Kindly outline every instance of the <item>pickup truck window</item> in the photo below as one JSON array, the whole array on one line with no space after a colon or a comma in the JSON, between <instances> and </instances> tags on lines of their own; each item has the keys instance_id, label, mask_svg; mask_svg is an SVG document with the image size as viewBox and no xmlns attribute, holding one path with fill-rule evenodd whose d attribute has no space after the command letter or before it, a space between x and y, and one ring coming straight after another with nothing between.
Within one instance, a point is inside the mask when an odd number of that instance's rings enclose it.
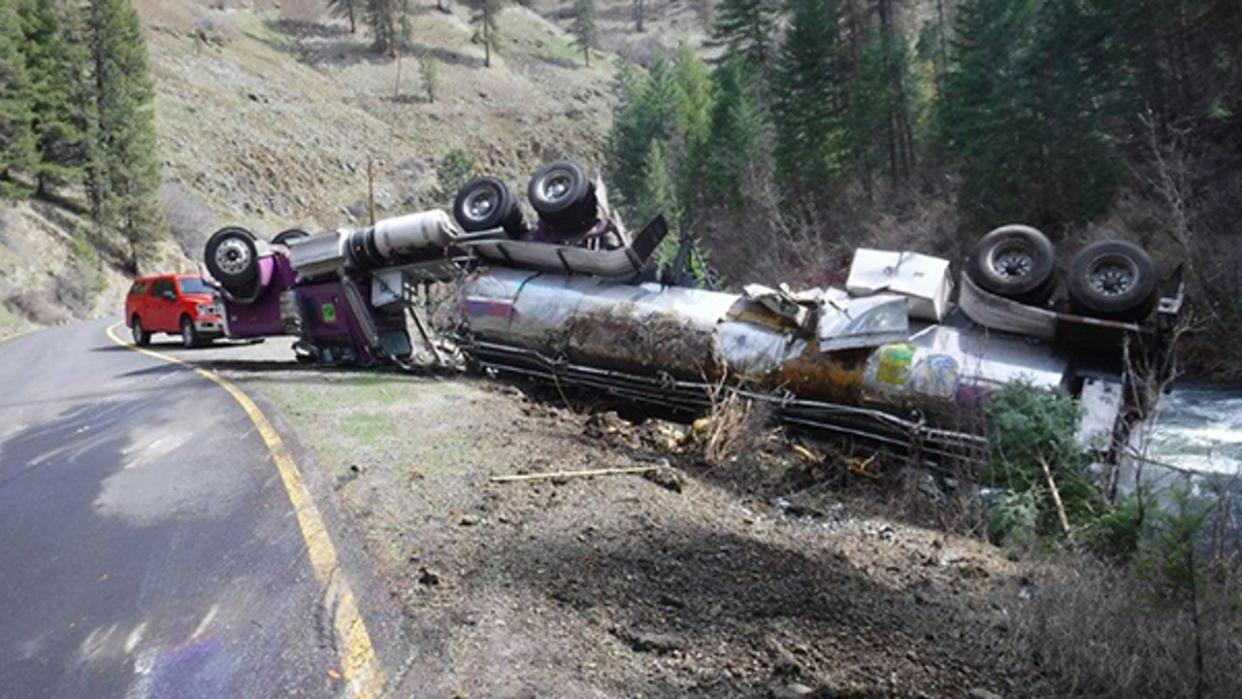
<instances>
[{"instance_id":1,"label":"pickup truck window","mask_svg":"<svg viewBox=\"0 0 1242 699\"><path fill-rule=\"evenodd\" d=\"M180 277L179 284L183 294L210 294L214 291L204 283L201 278L195 277Z\"/></svg>"},{"instance_id":2,"label":"pickup truck window","mask_svg":"<svg viewBox=\"0 0 1242 699\"><path fill-rule=\"evenodd\" d=\"M147 291L148 283L146 282L134 282L129 291L129 295L141 295Z\"/></svg>"},{"instance_id":3,"label":"pickup truck window","mask_svg":"<svg viewBox=\"0 0 1242 699\"><path fill-rule=\"evenodd\" d=\"M154 282L152 295L158 296L162 296L167 292L175 293L175 289L171 280L158 280Z\"/></svg>"}]
</instances>

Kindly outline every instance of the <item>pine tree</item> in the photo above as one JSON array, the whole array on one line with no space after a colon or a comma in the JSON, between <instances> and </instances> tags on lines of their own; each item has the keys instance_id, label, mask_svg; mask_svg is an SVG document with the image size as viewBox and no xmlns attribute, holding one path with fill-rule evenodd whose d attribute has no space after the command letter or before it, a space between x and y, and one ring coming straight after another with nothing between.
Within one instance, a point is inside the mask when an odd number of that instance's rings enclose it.
<instances>
[{"instance_id":1,"label":"pine tree","mask_svg":"<svg viewBox=\"0 0 1242 699\"><path fill-rule=\"evenodd\" d=\"M356 6L360 0L327 0L327 7L332 16L340 18L347 18L349 22L351 34L356 33Z\"/></svg>"},{"instance_id":2,"label":"pine tree","mask_svg":"<svg viewBox=\"0 0 1242 699\"><path fill-rule=\"evenodd\" d=\"M364 18L374 39L374 46L376 51L395 58L402 43L408 38L410 30L410 0L367 0Z\"/></svg>"},{"instance_id":3,"label":"pine tree","mask_svg":"<svg viewBox=\"0 0 1242 699\"><path fill-rule=\"evenodd\" d=\"M959 200L965 212L985 226L1017 219L1053 229L1067 222L1087 220L1105 211L1115 188L1117 164L1107 140L1106 110L1124 77L1110 68L1109 21L1085 3L1046 3L1038 6L1019 0L970 0L959 7L958 23L940 107L945 144L961 177Z\"/></svg>"},{"instance_id":4,"label":"pine tree","mask_svg":"<svg viewBox=\"0 0 1242 699\"><path fill-rule=\"evenodd\" d=\"M714 101L711 78L706 65L691 47L684 42L679 46L674 65L675 80L677 85L675 115L676 132L671 144L671 156L682 216L682 228L690 228L698 208L702 179L704 175L708 140L710 135L712 110Z\"/></svg>"},{"instance_id":5,"label":"pine tree","mask_svg":"<svg viewBox=\"0 0 1242 699\"><path fill-rule=\"evenodd\" d=\"M662 214L675 225L681 219L681 211L678 201L677 192L669 166L669 159L663 142L659 139L652 139L643 161L641 185L633 208L641 225Z\"/></svg>"},{"instance_id":6,"label":"pine tree","mask_svg":"<svg viewBox=\"0 0 1242 699\"><path fill-rule=\"evenodd\" d=\"M913 148L909 114L910 106L905 84L909 79L909 52L902 37L883 32L875 32L863 48L850 92L846 126L853 164L860 172L866 188L870 191L875 173L885 170L894 186L908 175L913 165Z\"/></svg>"},{"instance_id":7,"label":"pine tree","mask_svg":"<svg viewBox=\"0 0 1242 699\"><path fill-rule=\"evenodd\" d=\"M8 178L12 172L29 170L35 162L35 136L32 126L33 113L31 87L26 67L26 59L23 51L24 35L21 19L13 2L0 2L0 178Z\"/></svg>"},{"instance_id":8,"label":"pine tree","mask_svg":"<svg viewBox=\"0 0 1242 699\"><path fill-rule=\"evenodd\" d=\"M746 207L757 176L767 176L765 172L768 159L769 130L767 120L759 101L755 77L750 63L740 56L726 61L715 73L716 97L713 108L711 133L707 146L707 166L704 181L706 192L736 210Z\"/></svg>"},{"instance_id":9,"label":"pine tree","mask_svg":"<svg viewBox=\"0 0 1242 699\"><path fill-rule=\"evenodd\" d=\"M71 36L73 15L66 15L63 21L53 4L37 0L26 0L21 9L25 29L27 66L34 97L32 101L32 125L38 157L34 170L39 195L47 194L48 185L72 182L82 179L84 155L82 139L85 122L83 83L86 66L85 46Z\"/></svg>"},{"instance_id":10,"label":"pine tree","mask_svg":"<svg viewBox=\"0 0 1242 699\"><path fill-rule=\"evenodd\" d=\"M585 66L590 67L590 51L598 47L598 37L596 23L596 11L595 0L575 0L574 9L574 19L571 28L571 32L574 37L574 44L582 50Z\"/></svg>"},{"instance_id":11,"label":"pine tree","mask_svg":"<svg viewBox=\"0 0 1242 699\"><path fill-rule=\"evenodd\" d=\"M420 73L424 83L429 103L434 103L439 90L438 65L438 61L430 50L424 49L419 55L419 63Z\"/></svg>"},{"instance_id":12,"label":"pine tree","mask_svg":"<svg viewBox=\"0 0 1242 699\"><path fill-rule=\"evenodd\" d=\"M712 29L711 43L724 49L723 57L743 56L754 66L764 68L771 59L776 28L777 9L773 4L773 0L721 0Z\"/></svg>"},{"instance_id":13,"label":"pine tree","mask_svg":"<svg viewBox=\"0 0 1242 699\"><path fill-rule=\"evenodd\" d=\"M485 52L485 67L491 67L491 60L501 34L499 24L499 15L507 0L470 0L470 4L474 8L473 21L478 27L477 37L482 42Z\"/></svg>"},{"instance_id":14,"label":"pine tree","mask_svg":"<svg viewBox=\"0 0 1242 699\"><path fill-rule=\"evenodd\" d=\"M160 219L155 203L160 174L154 119L154 86L149 71L147 50L138 14L128 0L91 0L88 7L86 36L90 55L90 71L93 120L88 134L90 158L87 181L93 216L98 223L118 228L125 236L130 245L132 271L136 271L148 252L149 244L159 237Z\"/></svg>"},{"instance_id":15,"label":"pine tree","mask_svg":"<svg viewBox=\"0 0 1242 699\"><path fill-rule=\"evenodd\" d=\"M793 0L791 21L776 64L774 79L775 86L773 119L776 130L776 165L779 173L805 193L822 189L836 176L844 158L843 112L846 98L842 93L846 82L841 74L839 23L835 0Z\"/></svg>"},{"instance_id":16,"label":"pine tree","mask_svg":"<svg viewBox=\"0 0 1242 699\"><path fill-rule=\"evenodd\" d=\"M674 76L678 88L677 127L686 142L687 152L692 152L708 138L710 127L711 111L713 100L711 77L706 65L689 44L683 42L679 46L674 62Z\"/></svg>"},{"instance_id":17,"label":"pine tree","mask_svg":"<svg viewBox=\"0 0 1242 699\"><path fill-rule=\"evenodd\" d=\"M658 139L668 142L674 135L679 88L674 74L666 60L659 56L652 63L646 78L631 72L624 72L619 80L620 104L615 114L613 129L610 137L611 167L610 184L625 202L634 202L638 196L643 174L643 165L652 141Z\"/></svg>"}]
</instances>

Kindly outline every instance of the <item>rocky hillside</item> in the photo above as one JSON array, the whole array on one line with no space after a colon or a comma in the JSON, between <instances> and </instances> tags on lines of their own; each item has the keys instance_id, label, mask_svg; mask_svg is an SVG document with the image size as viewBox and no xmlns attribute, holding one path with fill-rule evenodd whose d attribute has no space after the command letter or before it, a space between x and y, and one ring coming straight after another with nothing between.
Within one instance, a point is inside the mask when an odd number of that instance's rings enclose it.
<instances>
[{"instance_id":1,"label":"rocky hillside","mask_svg":"<svg viewBox=\"0 0 1242 699\"><path fill-rule=\"evenodd\" d=\"M294 225L316 228L350 225L367 219L367 167L372 162L378 216L447 203L451 195L436 176L439 164L453 151L468 153L479 170L500 174L520 188L538 163L561 156L599 165L612 114L611 82L616 64L610 53L596 56L587 69L565 30L535 10L514 4L502 12L500 50L487 68L466 8L447 2L445 11L421 2L414 17L410 51L397 61L374 53L362 29L351 35L347 21L327 17L319 0L277 2L226 0L135 0L147 29L152 70L157 86L157 123L165 168L160 197L175 244L161 254L161 269L193 269L205 238L219 225L236 222L268 235ZM70 206L0 201L0 337L24 328L115 311L128 280L120 271L115 242L102 235L88 237L90 228ZM420 67L419 54L434 57L438 86L432 102Z\"/></svg>"},{"instance_id":2,"label":"rocky hillside","mask_svg":"<svg viewBox=\"0 0 1242 699\"><path fill-rule=\"evenodd\" d=\"M394 60L374 54L364 33L350 34L347 22L326 18L318 8L270 10L206 3L145 0L139 4L149 26L152 62L159 91L159 128L167 165L163 199L177 239L193 254L214 224L228 219L272 232L293 225L339 226L366 217L367 162L374 162L376 203L379 216L444 202L447 197L436 177L437 165L450 151L465 150L483 170L505 175L519 185L539 161L569 155L590 162L597 159L609 125L611 60L597 60L586 70L565 32L527 8L513 6L503 12L500 54L487 69L464 8L419 7L413 23L413 53ZM429 98L416 53L429 52L436 62L439 85L434 103Z\"/></svg>"}]
</instances>

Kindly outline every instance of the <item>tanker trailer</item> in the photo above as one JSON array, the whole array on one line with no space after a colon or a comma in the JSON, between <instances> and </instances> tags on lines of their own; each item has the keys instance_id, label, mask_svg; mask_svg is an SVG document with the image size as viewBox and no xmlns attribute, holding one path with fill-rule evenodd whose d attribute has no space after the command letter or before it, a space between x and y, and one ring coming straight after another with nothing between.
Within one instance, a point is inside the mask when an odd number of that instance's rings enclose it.
<instances>
[{"instance_id":1,"label":"tanker trailer","mask_svg":"<svg viewBox=\"0 0 1242 699\"><path fill-rule=\"evenodd\" d=\"M668 230L659 217L631 241L608 209L602 182L591 183L573 164L553 163L536 173L527 192L539 222L527 227L512 191L498 178L477 178L459 190L451 217L439 210L411 214L357 230L279 236L267 245L242 229L223 229L208 242L206 267L221 287L231 337L295 334L300 359L409 365L408 311L426 344L435 347L407 291L423 281L451 281L457 285L459 318L451 338L472 366L492 372L543 379L679 409L701 410L726 391L767 403L787 423L921 450L930 455L983 459L988 447L980 409L995 388L1015 379L1080 396L1086 409L1079 438L1109 459L1142 409L1122 364L1123 345L1158 356L1182 302L1179 279L1157 294L1146 254L1122 246L1088 246L1075 260L1069 298L1055 297L1051 243L1040 232L1025 226L1005 226L982 238L957 285L946 260L914 253L858 249L845 287L795 291L751 285L734 294L653 282L648 260Z\"/></svg>"}]
</instances>

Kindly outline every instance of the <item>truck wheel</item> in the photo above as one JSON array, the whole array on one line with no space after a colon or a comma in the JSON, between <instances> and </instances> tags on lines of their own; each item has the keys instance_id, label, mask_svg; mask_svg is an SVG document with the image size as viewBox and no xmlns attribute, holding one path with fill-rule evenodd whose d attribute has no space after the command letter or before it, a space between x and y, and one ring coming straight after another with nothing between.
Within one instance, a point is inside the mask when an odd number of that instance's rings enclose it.
<instances>
[{"instance_id":1,"label":"truck wheel","mask_svg":"<svg viewBox=\"0 0 1242 699\"><path fill-rule=\"evenodd\" d=\"M1138 320L1149 313L1155 301L1157 280L1153 263L1149 255L1138 246L1124 241L1103 241L1089 245L1073 257L1069 282L1070 298L1077 309L1086 314L1121 320Z\"/></svg>"},{"instance_id":2,"label":"truck wheel","mask_svg":"<svg viewBox=\"0 0 1242 699\"><path fill-rule=\"evenodd\" d=\"M498 178L487 176L472 179L459 189L454 201L453 218L467 233L501 228L512 238L521 238L527 233L528 228L516 196L510 187Z\"/></svg>"},{"instance_id":3,"label":"truck wheel","mask_svg":"<svg viewBox=\"0 0 1242 699\"><path fill-rule=\"evenodd\" d=\"M188 349L197 347L200 343L197 331L192 320L187 316L182 316L180 324L181 338L183 346Z\"/></svg>"},{"instance_id":4,"label":"truck wheel","mask_svg":"<svg viewBox=\"0 0 1242 699\"><path fill-rule=\"evenodd\" d=\"M214 233L207 242L205 249L205 261L210 274L227 288L234 289L242 287L255 278L258 272L258 254L254 234L244 228L236 227L225 227Z\"/></svg>"},{"instance_id":5,"label":"truck wheel","mask_svg":"<svg viewBox=\"0 0 1242 699\"><path fill-rule=\"evenodd\" d=\"M1051 242L1040 230L1024 225L1007 225L995 229L983 237L975 247L969 262L967 271L973 281L986 291L1023 303L1036 304L1046 301L1055 289L1054 272L1054 250Z\"/></svg>"},{"instance_id":6,"label":"truck wheel","mask_svg":"<svg viewBox=\"0 0 1242 699\"><path fill-rule=\"evenodd\" d=\"M311 235L304 230L293 228L284 231L276 235L271 241L272 244L288 247L291 242L309 237Z\"/></svg>"},{"instance_id":7,"label":"truck wheel","mask_svg":"<svg viewBox=\"0 0 1242 699\"><path fill-rule=\"evenodd\" d=\"M555 161L540 168L532 177L528 186L528 199L544 223L555 231L569 233L593 223L597 212L597 203L593 185L582 168L571 161Z\"/></svg>"},{"instance_id":8,"label":"truck wheel","mask_svg":"<svg viewBox=\"0 0 1242 699\"><path fill-rule=\"evenodd\" d=\"M150 344L151 337L149 332L144 328L140 317L135 315L131 322L131 331L134 344L138 346L146 346Z\"/></svg>"}]
</instances>

